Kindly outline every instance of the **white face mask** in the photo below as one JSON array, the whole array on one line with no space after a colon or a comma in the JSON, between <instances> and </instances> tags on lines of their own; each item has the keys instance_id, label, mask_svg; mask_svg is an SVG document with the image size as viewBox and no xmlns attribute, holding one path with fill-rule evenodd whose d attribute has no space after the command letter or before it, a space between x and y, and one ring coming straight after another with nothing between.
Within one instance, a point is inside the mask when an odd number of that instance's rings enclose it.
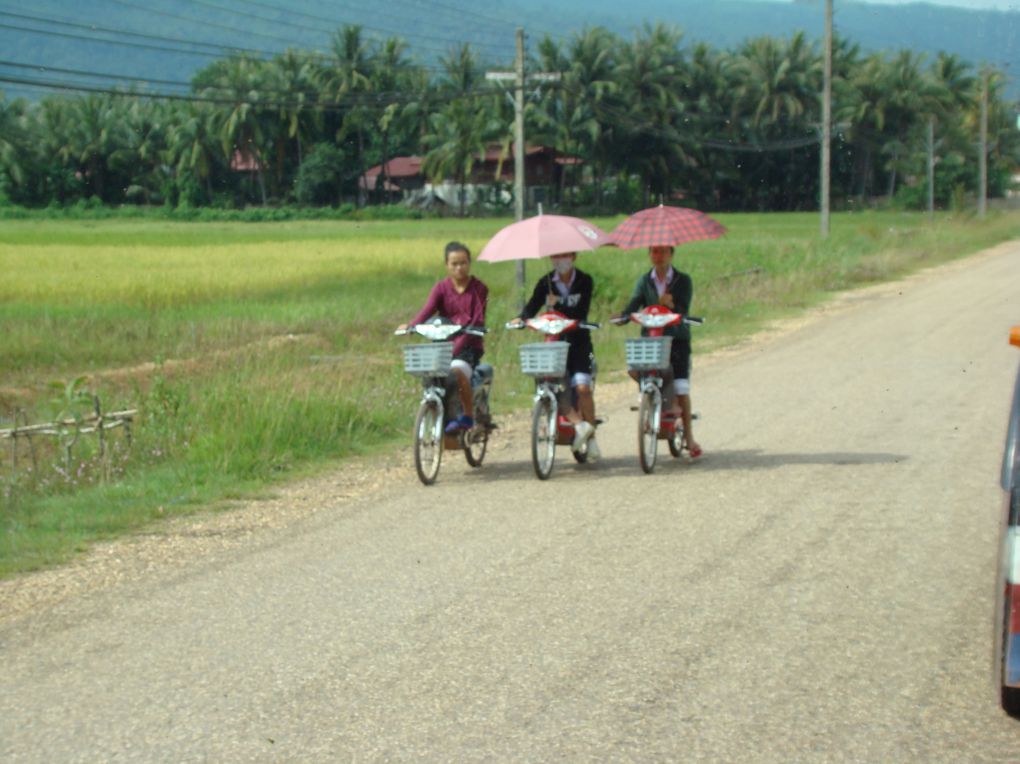
<instances>
[{"instance_id":1,"label":"white face mask","mask_svg":"<svg viewBox=\"0 0 1020 764\"><path fill-rule=\"evenodd\" d=\"M552 260L553 266L556 272L561 275L565 275L571 271L573 267L573 261L569 258L558 258Z\"/></svg>"}]
</instances>

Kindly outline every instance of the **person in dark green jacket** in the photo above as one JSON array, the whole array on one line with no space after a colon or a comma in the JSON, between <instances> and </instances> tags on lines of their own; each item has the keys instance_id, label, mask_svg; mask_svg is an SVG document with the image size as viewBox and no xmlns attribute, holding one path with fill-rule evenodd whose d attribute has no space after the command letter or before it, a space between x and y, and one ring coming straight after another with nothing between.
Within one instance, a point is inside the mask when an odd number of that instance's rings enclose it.
<instances>
[{"instance_id":1,"label":"person in dark green jacket","mask_svg":"<svg viewBox=\"0 0 1020 764\"><path fill-rule=\"evenodd\" d=\"M672 246L649 246L649 257L653 267L637 280L631 299L619 316L625 316L654 304L660 304L684 316L688 316L693 295L693 282L689 275L675 269L672 264L674 250ZM664 333L673 337L670 362L673 375L673 386L675 397L670 409L681 417L686 443L691 457L696 459L702 455L702 449L693 436L690 391L691 343L690 328L685 323L666 328Z\"/></svg>"}]
</instances>

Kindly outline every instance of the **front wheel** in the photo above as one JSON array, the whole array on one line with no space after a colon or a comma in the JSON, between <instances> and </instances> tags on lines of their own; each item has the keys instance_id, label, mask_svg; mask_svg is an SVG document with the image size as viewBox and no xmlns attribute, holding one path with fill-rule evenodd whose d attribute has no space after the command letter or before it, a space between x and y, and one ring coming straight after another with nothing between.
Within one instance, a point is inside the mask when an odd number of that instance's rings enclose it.
<instances>
[{"instance_id":1,"label":"front wheel","mask_svg":"<svg viewBox=\"0 0 1020 764\"><path fill-rule=\"evenodd\" d=\"M482 394L475 400L475 426L462 434L462 444L466 460L471 467L476 468L481 466L486 452L489 433L489 426L490 420L487 395Z\"/></svg>"},{"instance_id":2,"label":"front wheel","mask_svg":"<svg viewBox=\"0 0 1020 764\"><path fill-rule=\"evenodd\" d=\"M442 407L437 400L424 400L420 406L416 417L414 433L414 453L416 470L420 480L426 486L434 483L439 471L443 447L443 414Z\"/></svg>"},{"instance_id":3,"label":"front wheel","mask_svg":"<svg viewBox=\"0 0 1020 764\"><path fill-rule=\"evenodd\" d=\"M656 425L659 419L661 399L652 392L646 392L642 394L639 410L638 425L639 453L642 470L647 474L652 473L655 467L657 455L658 432Z\"/></svg>"},{"instance_id":4,"label":"front wheel","mask_svg":"<svg viewBox=\"0 0 1020 764\"><path fill-rule=\"evenodd\" d=\"M554 465L557 434L556 420L557 416L556 406L549 398L541 397L536 402L533 410L531 439L533 464L536 475L540 480L547 480L550 476Z\"/></svg>"}]
</instances>

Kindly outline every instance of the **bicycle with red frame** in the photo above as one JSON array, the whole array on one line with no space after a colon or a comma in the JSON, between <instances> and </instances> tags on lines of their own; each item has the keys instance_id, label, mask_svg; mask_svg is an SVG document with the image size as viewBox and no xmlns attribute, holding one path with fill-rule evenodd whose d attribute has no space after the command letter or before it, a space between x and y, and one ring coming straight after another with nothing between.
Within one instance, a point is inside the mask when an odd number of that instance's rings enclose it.
<instances>
[{"instance_id":1,"label":"bicycle with red frame","mask_svg":"<svg viewBox=\"0 0 1020 764\"><path fill-rule=\"evenodd\" d=\"M576 433L575 425L560 411L559 397L570 389L567 374L567 358L570 344L560 339L563 334L576 329L598 329L599 325L570 318L557 311L546 311L522 322L507 322L506 329L521 329L525 327L546 334L545 342L519 345L521 370L535 379L535 393L532 413L531 446L532 463L537 477L542 481L550 478L555 460L555 446L560 445L573 445ZM575 460L581 464L588 460L587 441L577 450L572 450ZM596 418L595 427L602 422Z\"/></svg>"},{"instance_id":2,"label":"bicycle with red frame","mask_svg":"<svg viewBox=\"0 0 1020 764\"><path fill-rule=\"evenodd\" d=\"M636 376L639 386L638 440L640 464L644 473L651 473L656 465L658 439L666 440L672 457L679 457L686 446L682 421L670 411L663 411L663 386L670 375L670 352L673 337L664 334L664 328L682 323L697 325L703 324L705 319L683 316L662 305L652 305L630 315L611 319L612 323L619 325L630 322L637 323L647 331L646 336L625 339L625 347L628 371Z\"/></svg>"}]
</instances>

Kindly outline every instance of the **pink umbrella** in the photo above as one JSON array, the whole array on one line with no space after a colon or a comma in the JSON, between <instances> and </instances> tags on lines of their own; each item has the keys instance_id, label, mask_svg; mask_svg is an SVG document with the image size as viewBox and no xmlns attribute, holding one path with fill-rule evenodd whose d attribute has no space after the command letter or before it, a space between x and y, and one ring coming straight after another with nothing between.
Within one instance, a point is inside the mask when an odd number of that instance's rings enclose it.
<instances>
[{"instance_id":1,"label":"pink umbrella","mask_svg":"<svg viewBox=\"0 0 1020 764\"><path fill-rule=\"evenodd\" d=\"M552 255L591 250L611 243L609 235L594 225L580 218L558 215L539 215L506 226L496 233L484 247L478 258L483 261L494 262L510 260L536 259Z\"/></svg>"},{"instance_id":2,"label":"pink umbrella","mask_svg":"<svg viewBox=\"0 0 1020 764\"><path fill-rule=\"evenodd\" d=\"M610 237L613 243L624 249L631 249L653 246L674 246L688 242L717 238L727 232L724 226L700 211L688 208L660 206L645 209L630 215L615 228Z\"/></svg>"}]
</instances>

